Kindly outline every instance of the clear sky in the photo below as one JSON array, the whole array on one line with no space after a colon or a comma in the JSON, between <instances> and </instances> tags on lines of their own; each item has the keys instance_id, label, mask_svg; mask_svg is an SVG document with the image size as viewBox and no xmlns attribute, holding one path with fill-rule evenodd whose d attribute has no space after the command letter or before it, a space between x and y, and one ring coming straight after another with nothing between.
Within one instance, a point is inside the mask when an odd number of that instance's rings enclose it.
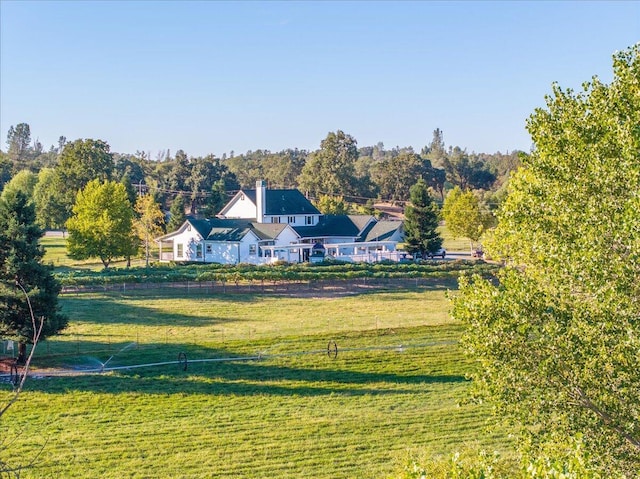
<instances>
[{"instance_id":1,"label":"clear sky","mask_svg":"<svg viewBox=\"0 0 640 479\"><path fill-rule=\"evenodd\" d=\"M182 149L191 156L263 149L278 151L286 148L317 149L329 131L342 130L356 138L359 145L412 146L418 151L430 142L434 128L443 129L445 144L485 153L531 148L524 122L536 107L542 106L553 82L576 89L595 74L608 83L612 75L612 54L640 41L640 1L504 2L399 2L365 1L306 2L42 1L0 0L0 146L5 152L8 127L25 121L47 150L62 134L69 140L88 138L107 140L113 152L132 153Z\"/></svg>"}]
</instances>

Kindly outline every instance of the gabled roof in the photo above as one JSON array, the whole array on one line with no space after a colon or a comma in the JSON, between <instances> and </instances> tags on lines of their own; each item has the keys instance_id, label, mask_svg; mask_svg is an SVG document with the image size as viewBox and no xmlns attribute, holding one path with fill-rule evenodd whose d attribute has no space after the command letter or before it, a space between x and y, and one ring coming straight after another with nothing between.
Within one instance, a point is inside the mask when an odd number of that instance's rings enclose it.
<instances>
[{"instance_id":1,"label":"gabled roof","mask_svg":"<svg viewBox=\"0 0 640 479\"><path fill-rule=\"evenodd\" d=\"M254 234L258 240L272 240L278 237L281 232L290 225L284 223L272 224L258 223L250 219L223 219L219 218L207 219L189 219L176 231L168 234L156 239L156 241L164 240L176 235L184 231L186 227L190 224L203 239L209 241L224 241L235 242L240 241L250 232Z\"/></svg>"},{"instance_id":2,"label":"gabled roof","mask_svg":"<svg viewBox=\"0 0 640 479\"><path fill-rule=\"evenodd\" d=\"M213 220L207 219L198 220L191 218L187 218L183 224L175 231L166 234L162 236L155 239L155 241L164 241L185 231L185 230L190 224L201 237L206 239L212 227L211 222Z\"/></svg>"},{"instance_id":3,"label":"gabled roof","mask_svg":"<svg viewBox=\"0 0 640 479\"><path fill-rule=\"evenodd\" d=\"M372 215L348 215L351 220L358 228L361 233L367 226L368 226L372 223L375 224L376 220Z\"/></svg>"},{"instance_id":4,"label":"gabled roof","mask_svg":"<svg viewBox=\"0 0 640 479\"><path fill-rule=\"evenodd\" d=\"M366 231L366 235L362 238L362 241L383 241L388 239L392 237L404 224L400 221L380 220L371 228Z\"/></svg>"},{"instance_id":5,"label":"gabled roof","mask_svg":"<svg viewBox=\"0 0 640 479\"><path fill-rule=\"evenodd\" d=\"M256 235L259 239L264 240L274 239L279 236L280 233L289 226L287 223L262 223L252 222L252 230Z\"/></svg>"},{"instance_id":6,"label":"gabled roof","mask_svg":"<svg viewBox=\"0 0 640 479\"><path fill-rule=\"evenodd\" d=\"M297 226L293 229L302 237L358 237L360 230L350 217L346 215L325 215L320 217L319 223L313 226Z\"/></svg>"},{"instance_id":7,"label":"gabled roof","mask_svg":"<svg viewBox=\"0 0 640 479\"><path fill-rule=\"evenodd\" d=\"M266 189L266 199L265 197L266 208L265 215L317 215L321 213L316 208L298 189ZM248 199L257 205L256 190L242 190Z\"/></svg>"}]
</instances>

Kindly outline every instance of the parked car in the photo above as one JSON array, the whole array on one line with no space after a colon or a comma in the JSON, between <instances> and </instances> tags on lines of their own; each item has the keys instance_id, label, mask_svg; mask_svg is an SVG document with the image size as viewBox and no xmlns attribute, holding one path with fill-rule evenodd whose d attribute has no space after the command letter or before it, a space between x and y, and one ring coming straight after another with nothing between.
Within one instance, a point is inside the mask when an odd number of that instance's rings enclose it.
<instances>
[{"instance_id":1,"label":"parked car","mask_svg":"<svg viewBox=\"0 0 640 479\"><path fill-rule=\"evenodd\" d=\"M429 258L440 257L444 259L446 255L446 250L443 248L441 248L435 252L427 252L426 256Z\"/></svg>"},{"instance_id":2,"label":"parked car","mask_svg":"<svg viewBox=\"0 0 640 479\"><path fill-rule=\"evenodd\" d=\"M484 259L484 255L485 255L484 251L480 248L479 248L472 251L472 257L480 259Z\"/></svg>"}]
</instances>

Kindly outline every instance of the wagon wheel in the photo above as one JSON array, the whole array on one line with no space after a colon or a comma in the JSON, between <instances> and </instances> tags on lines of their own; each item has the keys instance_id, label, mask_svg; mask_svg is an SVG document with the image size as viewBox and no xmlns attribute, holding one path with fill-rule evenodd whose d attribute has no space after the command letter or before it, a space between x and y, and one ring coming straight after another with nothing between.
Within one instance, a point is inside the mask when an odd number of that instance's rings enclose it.
<instances>
[{"instance_id":1,"label":"wagon wheel","mask_svg":"<svg viewBox=\"0 0 640 479\"><path fill-rule=\"evenodd\" d=\"M335 341L329 341L327 347L327 354L329 358L336 359L338 353L338 349L337 345Z\"/></svg>"},{"instance_id":2,"label":"wagon wheel","mask_svg":"<svg viewBox=\"0 0 640 479\"><path fill-rule=\"evenodd\" d=\"M183 371L187 371L188 363L188 362L186 354L187 353L181 352L178 355L178 363L180 364Z\"/></svg>"}]
</instances>

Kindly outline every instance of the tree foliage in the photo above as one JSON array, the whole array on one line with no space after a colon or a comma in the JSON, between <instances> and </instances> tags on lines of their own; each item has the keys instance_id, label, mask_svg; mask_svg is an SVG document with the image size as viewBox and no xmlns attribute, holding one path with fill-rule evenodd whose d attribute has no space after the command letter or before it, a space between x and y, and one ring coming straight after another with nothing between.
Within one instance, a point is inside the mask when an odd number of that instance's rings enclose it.
<instances>
[{"instance_id":1,"label":"tree foliage","mask_svg":"<svg viewBox=\"0 0 640 479\"><path fill-rule=\"evenodd\" d=\"M7 135L7 140L8 154L11 159L18 164L22 163L29 157L30 153L31 136L30 127L27 123L20 123L14 127L12 124L9 129Z\"/></svg>"},{"instance_id":2,"label":"tree foliage","mask_svg":"<svg viewBox=\"0 0 640 479\"><path fill-rule=\"evenodd\" d=\"M134 241L132 230L133 211L124 186L118 182L93 180L82 190L78 193L76 202L73 208L73 215L66 223L69 235L67 242L68 253L71 258L76 259L99 258L106 269L115 257L128 257L132 254Z\"/></svg>"},{"instance_id":3,"label":"tree foliage","mask_svg":"<svg viewBox=\"0 0 640 479\"><path fill-rule=\"evenodd\" d=\"M35 336L36 326L33 322L29 306L30 301L35 319L43 318L43 326L40 339L53 335L66 327L68 319L60 313L57 303L60 286L51 273L53 268L42 263L44 251L38 243L43 231L35 224L35 213L33 204L23 192L13 192L3 196L0 200L0 338L17 340L21 344L19 360L25 360L25 344L31 342Z\"/></svg>"},{"instance_id":4,"label":"tree foliage","mask_svg":"<svg viewBox=\"0 0 640 479\"><path fill-rule=\"evenodd\" d=\"M474 189L489 189L497 177L487 168L484 162L475 155L470 155L465 151L456 146L443 158L443 166L446 173L446 177L449 182L463 190Z\"/></svg>"},{"instance_id":5,"label":"tree foliage","mask_svg":"<svg viewBox=\"0 0 640 479\"><path fill-rule=\"evenodd\" d=\"M4 197L10 194L15 195L16 192L20 191L24 193L31 202L33 198L34 189L38 180L38 175L28 170L22 170L15 174L5 186L2 192L2 196Z\"/></svg>"},{"instance_id":6,"label":"tree foliage","mask_svg":"<svg viewBox=\"0 0 640 479\"><path fill-rule=\"evenodd\" d=\"M135 226L137 231L138 237L144 246L145 256L145 260L147 267L149 262L150 246L154 238L159 236L163 233L164 221L164 215L161 210L159 205L152 195L147 194L138 197L135 207L135 211L137 215L135 222Z\"/></svg>"},{"instance_id":7,"label":"tree foliage","mask_svg":"<svg viewBox=\"0 0 640 479\"><path fill-rule=\"evenodd\" d=\"M380 162L374 170L373 177L378 185L381 196L386 199L406 201L410 195L409 190L415 183L418 178L430 177L431 163L413 152L403 152L398 155L386 158Z\"/></svg>"},{"instance_id":8,"label":"tree foliage","mask_svg":"<svg viewBox=\"0 0 640 479\"><path fill-rule=\"evenodd\" d=\"M435 253L441 246L443 241L437 229L438 225L438 208L430 196L426 182L420 178L417 183L412 186L410 190L410 196L411 204L405 208L405 243L407 251L411 253L419 253L424 256L427 253Z\"/></svg>"},{"instance_id":9,"label":"tree foliage","mask_svg":"<svg viewBox=\"0 0 640 479\"><path fill-rule=\"evenodd\" d=\"M328 195L322 195L314 204L321 213L325 215L344 215L348 213L348 206L344 201L343 197L336 197Z\"/></svg>"},{"instance_id":10,"label":"tree foliage","mask_svg":"<svg viewBox=\"0 0 640 479\"><path fill-rule=\"evenodd\" d=\"M66 212L66 218L70 215L77 193L85 187L90 181L95 180L103 181L111 179L114 167L113 160L109 145L102 140L80 139L70 143L66 143L62 152L59 156L56 171L59 177L59 184Z\"/></svg>"},{"instance_id":11,"label":"tree foliage","mask_svg":"<svg viewBox=\"0 0 640 479\"><path fill-rule=\"evenodd\" d=\"M578 94L554 85L552 94L546 98L546 109L536 109L527 123L536 148L511 180L509 194L500 211L499 222L491 248L492 255L506 260L507 266L494 283L477 277L461 281L461 290L454 302L454 316L470 325L464 344L481 365L475 381L482 393L496 403L498 413L520 425L526 441L535 452L562 438L582 435L590 464L606 476L638 477L640 469L640 259L640 44L614 56L612 84L605 85L594 77Z\"/></svg>"},{"instance_id":12,"label":"tree foliage","mask_svg":"<svg viewBox=\"0 0 640 479\"><path fill-rule=\"evenodd\" d=\"M351 136L338 129L337 133L329 132L326 138L321 142L320 149L310 156L302 170L300 178L300 187L314 196L325 194L333 196L352 193L355 176L355 163L358 158L357 141Z\"/></svg>"},{"instance_id":13,"label":"tree foliage","mask_svg":"<svg viewBox=\"0 0 640 479\"><path fill-rule=\"evenodd\" d=\"M455 188L449 192L445 199L442 212L443 218L450 232L456 237L468 238L473 242L479 241L486 228L490 223L492 218L489 213L483 211L479 201L472 191L463 191L458 187Z\"/></svg>"},{"instance_id":14,"label":"tree foliage","mask_svg":"<svg viewBox=\"0 0 640 479\"><path fill-rule=\"evenodd\" d=\"M171 232L175 231L185 222L186 218L185 209L186 203L184 197L181 195L177 195L172 202L169 212L169 221L167 225L167 231Z\"/></svg>"},{"instance_id":15,"label":"tree foliage","mask_svg":"<svg viewBox=\"0 0 640 479\"><path fill-rule=\"evenodd\" d=\"M33 191L33 198L36 209L36 219L39 226L44 229L56 229L63 228L66 218L60 189L58 176L53 168L42 168L38 174L37 181Z\"/></svg>"}]
</instances>

